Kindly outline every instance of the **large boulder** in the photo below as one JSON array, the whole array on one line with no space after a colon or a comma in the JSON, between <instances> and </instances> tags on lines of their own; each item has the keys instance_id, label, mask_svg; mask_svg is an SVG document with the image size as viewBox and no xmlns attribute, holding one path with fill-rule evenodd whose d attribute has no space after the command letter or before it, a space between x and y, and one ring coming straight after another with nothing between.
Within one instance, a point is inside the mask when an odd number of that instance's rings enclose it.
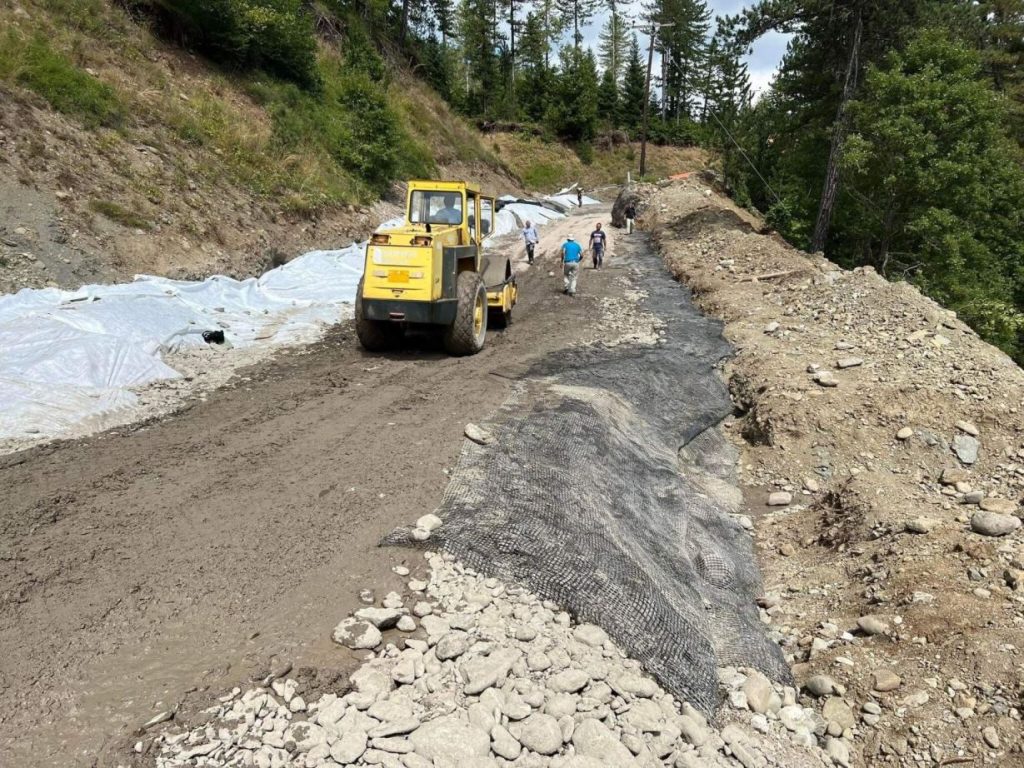
<instances>
[{"instance_id":1,"label":"large boulder","mask_svg":"<svg viewBox=\"0 0 1024 768\"><path fill-rule=\"evenodd\" d=\"M625 228L625 210L630 202L635 203L638 219L641 218L656 190L655 185L644 183L626 186L621 190L612 207L611 222L614 227Z\"/></svg>"}]
</instances>

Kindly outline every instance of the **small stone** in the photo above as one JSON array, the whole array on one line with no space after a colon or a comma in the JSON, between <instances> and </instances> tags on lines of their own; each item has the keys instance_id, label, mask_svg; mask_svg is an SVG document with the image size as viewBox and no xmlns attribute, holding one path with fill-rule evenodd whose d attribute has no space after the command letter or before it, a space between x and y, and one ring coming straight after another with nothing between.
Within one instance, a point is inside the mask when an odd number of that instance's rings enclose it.
<instances>
[{"instance_id":1,"label":"small stone","mask_svg":"<svg viewBox=\"0 0 1024 768\"><path fill-rule=\"evenodd\" d=\"M991 726L983 728L982 736L986 744L991 748L995 750L1001 749L1001 742L998 732L995 727Z\"/></svg>"},{"instance_id":2,"label":"small stone","mask_svg":"<svg viewBox=\"0 0 1024 768\"><path fill-rule=\"evenodd\" d=\"M1018 509L1017 503L1013 500L994 497L987 497L980 501L980 509L984 511L1005 515L1015 515Z\"/></svg>"},{"instance_id":3,"label":"small stone","mask_svg":"<svg viewBox=\"0 0 1024 768\"><path fill-rule=\"evenodd\" d=\"M835 681L831 678L825 675L814 675L805 683L804 688L812 695L816 697L822 697L831 695L837 691L837 687Z\"/></svg>"},{"instance_id":4,"label":"small stone","mask_svg":"<svg viewBox=\"0 0 1024 768\"><path fill-rule=\"evenodd\" d=\"M889 631L889 625L877 616L869 615L861 617L857 621L858 629L868 636L887 635Z\"/></svg>"},{"instance_id":5,"label":"small stone","mask_svg":"<svg viewBox=\"0 0 1024 768\"><path fill-rule=\"evenodd\" d=\"M435 761L435 766L447 761L460 762L465 765L472 765L472 762L465 762L464 758L485 757L490 754L490 737L485 731L460 719L455 715L447 715L426 723L413 732L410 738L418 755Z\"/></svg>"},{"instance_id":6,"label":"small stone","mask_svg":"<svg viewBox=\"0 0 1024 768\"><path fill-rule=\"evenodd\" d=\"M416 523L416 527L427 531L432 532L441 526L444 522L436 515L430 513L419 518Z\"/></svg>"},{"instance_id":7,"label":"small stone","mask_svg":"<svg viewBox=\"0 0 1024 768\"><path fill-rule=\"evenodd\" d=\"M576 627L573 634L575 639L590 647L597 648L602 647L608 638L606 632L601 628L595 625L589 624L583 624Z\"/></svg>"},{"instance_id":8,"label":"small stone","mask_svg":"<svg viewBox=\"0 0 1024 768\"><path fill-rule=\"evenodd\" d=\"M980 448L980 443L976 438L964 435L958 435L953 438L952 447L953 451L961 462L967 465L971 465L977 462Z\"/></svg>"},{"instance_id":9,"label":"small stone","mask_svg":"<svg viewBox=\"0 0 1024 768\"><path fill-rule=\"evenodd\" d=\"M842 768L848 768L851 764L851 757L849 749L844 741L833 737L829 737L826 742L826 752L835 765L842 766Z\"/></svg>"},{"instance_id":10,"label":"small stone","mask_svg":"<svg viewBox=\"0 0 1024 768\"><path fill-rule=\"evenodd\" d=\"M956 423L956 428L970 436L974 437L978 437L980 433L978 427L971 422L962 420Z\"/></svg>"},{"instance_id":11,"label":"small stone","mask_svg":"<svg viewBox=\"0 0 1024 768\"><path fill-rule=\"evenodd\" d=\"M820 386L826 388L834 388L838 386L838 381L830 371L819 371L812 376L812 380Z\"/></svg>"},{"instance_id":12,"label":"small stone","mask_svg":"<svg viewBox=\"0 0 1024 768\"><path fill-rule=\"evenodd\" d=\"M412 610L413 615L419 618L431 615L433 612L433 607L430 603L423 601L415 603Z\"/></svg>"},{"instance_id":13,"label":"small stone","mask_svg":"<svg viewBox=\"0 0 1024 768\"><path fill-rule=\"evenodd\" d=\"M964 494L963 503L971 505L980 505L985 498L985 494L984 491L976 490Z\"/></svg>"},{"instance_id":14,"label":"small stone","mask_svg":"<svg viewBox=\"0 0 1024 768\"><path fill-rule=\"evenodd\" d=\"M960 482L969 482L970 476L967 471L960 469L946 468L942 473L940 477L940 482L944 485L955 485Z\"/></svg>"},{"instance_id":15,"label":"small stone","mask_svg":"<svg viewBox=\"0 0 1024 768\"><path fill-rule=\"evenodd\" d=\"M873 674L873 690L880 692L889 692L897 689L901 684L901 678L896 673L888 669L883 668L876 670Z\"/></svg>"},{"instance_id":16,"label":"small stone","mask_svg":"<svg viewBox=\"0 0 1024 768\"><path fill-rule=\"evenodd\" d=\"M562 734L557 720L551 715L540 713L535 713L526 718L523 722L519 740L524 747L543 755L552 755L562 747Z\"/></svg>"},{"instance_id":17,"label":"small stone","mask_svg":"<svg viewBox=\"0 0 1024 768\"><path fill-rule=\"evenodd\" d=\"M518 758L522 751L522 746L508 730L503 725L495 725L490 732L492 741L491 748L495 754L507 760L514 760Z\"/></svg>"},{"instance_id":18,"label":"small stone","mask_svg":"<svg viewBox=\"0 0 1024 768\"><path fill-rule=\"evenodd\" d=\"M576 750L576 754L582 757L590 757L601 761L605 766L626 766L632 764L633 756L615 735L601 721L588 717L578 724L573 733L572 742Z\"/></svg>"},{"instance_id":19,"label":"small stone","mask_svg":"<svg viewBox=\"0 0 1024 768\"><path fill-rule=\"evenodd\" d=\"M457 658L465 653L469 648L469 639L467 634L463 632L450 632L442 637L437 643L435 647L435 654L439 660L443 661Z\"/></svg>"},{"instance_id":20,"label":"small stone","mask_svg":"<svg viewBox=\"0 0 1024 768\"><path fill-rule=\"evenodd\" d=\"M845 357L838 360L836 364L837 368L841 369L845 369L862 366L864 362L864 360L858 357Z\"/></svg>"},{"instance_id":21,"label":"small stone","mask_svg":"<svg viewBox=\"0 0 1024 768\"><path fill-rule=\"evenodd\" d=\"M337 643L354 650L373 649L380 645L382 638L381 632L370 622L350 617L339 623L335 628L333 634L333 640Z\"/></svg>"},{"instance_id":22,"label":"small stone","mask_svg":"<svg viewBox=\"0 0 1024 768\"><path fill-rule=\"evenodd\" d=\"M920 517L910 520L905 523L905 529L908 533L917 534L928 534L939 524L937 520L925 517Z\"/></svg>"},{"instance_id":23,"label":"small stone","mask_svg":"<svg viewBox=\"0 0 1024 768\"><path fill-rule=\"evenodd\" d=\"M778 702L778 697L775 693L771 683L766 676L759 672L753 671L748 676L742 688L742 692L746 695L748 707L755 713L766 713L772 708L773 698Z\"/></svg>"},{"instance_id":24,"label":"small stone","mask_svg":"<svg viewBox=\"0 0 1024 768\"><path fill-rule=\"evenodd\" d=\"M853 728L856 723L855 717L851 708L840 698L836 697L832 697L826 701L822 711L822 715L827 722L839 724L840 734L848 728Z\"/></svg>"},{"instance_id":25,"label":"small stone","mask_svg":"<svg viewBox=\"0 0 1024 768\"><path fill-rule=\"evenodd\" d=\"M469 423L465 426L464 433L467 438L476 443L482 445L492 445L495 441L494 436L488 431L473 423Z\"/></svg>"},{"instance_id":26,"label":"small stone","mask_svg":"<svg viewBox=\"0 0 1024 768\"><path fill-rule=\"evenodd\" d=\"M997 537L1009 535L1021 527L1021 520L1014 516L990 512L980 511L971 516L971 528L974 532L984 536Z\"/></svg>"},{"instance_id":27,"label":"small stone","mask_svg":"<svg viewBox=\"0 0 1024 768\"><path fill-rule=\"evenodd\" d=\"M787 506L792 503L792 496L790 492L778 491L770 494L767 502L768 506L772 506L776 507Z\"/></svg>"},{"instance_id":28,"label":"small stone","mask_svg":"<svg viewBox=\"0 0 1024 768\"><path fill-rule=\"evenodd\" d=\"M402 577L410 576L410 568L400 565L396 566L392 569L394 573Z\"/></svg>"},{"instance_id":29,"label":"small stone","mask_svg":"<svg viewBox=\"0 0 1024 768\"><path fill-rule=\"evenodd\" d=\"M411 616L405 615L397 622L396 627L399 631L406 632L412 632L416 630L417 626L415 621Z\"/></svg>"},{"instance_id":30,"label":"small stone","mask_svg":"<svg viewBox=\"0 0 1024 768\"><path fill-rule=\"evenodd\" d=\"M773 321L766 325L764 329L764 333L769 334L774 334L780 327L780 323Z\"/></svg>"},{"instance_id":31,"label":"small stone","mask_svg":"<svg viewBox=\"0 0 1024 768\"><path fill-rule=\"evenodd\" d=\"M1017 590L1021 588L1022 583L1022 579L1024 579L1024 573L1020 570L1013 568L1006 568L1003 573L1003 577L1004 581L1009 588L1013 590Z\"/></svg>"},{"instance_id":32,"label":"small stone","mask_svg":"<svg viewBox=\"0 0 1024 768\"><path fill-rule=\"evenodd\" d=\"M327 733L324 728L309 721L303 721L291 724L284 733L284 740L294 742L298 751L303 753L308 752L319 745L327 743Z\"/></svg>"},{"instance_id":33,"label":"small stone","mask_svg":"<svg viewBox=\"0 0 1024 768\"><path fill-rule=\"evenodd\" d=\"M590 676L586 673L580 670L574 669L567 669L547 679L547 687L551 690L557 692L574 693L585 687L590 681Z\"/></svg>"},{"instance_id":34,"label":"small stone","mask_svg":"<svg viewBox=\"0 0 1024 768\"><path fill-rule=\"evenodd\" d=\"M386 630L395 627L404 614L402 610L387 608L367 607L356 610L354 614L355 618L372 624L377 628L381 630Z\"/></svg>"},{"instance_id":35,"label":"small stone","mask_svg":"<svg viewBox=\"0 0 1024 768\"><path fill-rule=\"evenodd\" d=\"M905 427L896 432L896 438L899 440L904 441L912 437L914 433L913 429L909 427Z\"/></svg>"},{"instance_id":36,"label":"small stone","mask_svg":"<svg viewBox=\"0 0 1024 768\"><path fill-rule=\"evenodd\" d=\"M368 741L368 737L365 731L354 729L344 731L341 735L331 746L330 755L333 760L344 765L356 762L366 751Z\"/></svg>"}]
</instances>

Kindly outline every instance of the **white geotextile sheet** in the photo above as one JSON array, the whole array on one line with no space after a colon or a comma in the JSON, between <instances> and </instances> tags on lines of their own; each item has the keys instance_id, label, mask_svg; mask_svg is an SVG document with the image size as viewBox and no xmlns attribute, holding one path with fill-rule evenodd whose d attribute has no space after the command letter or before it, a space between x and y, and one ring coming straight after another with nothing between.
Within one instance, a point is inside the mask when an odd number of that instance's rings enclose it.
<instances>
[{"instance_id":1,"label":"white geotextile sheet","mask_svg":"<svg viewBox=\"0 0 1024 768\"><path fill-rule=\"evenodd\" d=\"M241 280L216 275L201 281L182 281L142 275L129 284L87 285L73 292L51 288L0 295L0 440L65 436L101 430L124 419L124 411L138 404L134 389L159 380L180 378L180 374L162 360L163 353L204 346L203 331L223 331L227 342L236 348L260 344L294 344L317 340L327 326L349 316L363 267L364 244L356 244L340 250L310 252L258 277ZM498 237L519 232L521 215L540 225L564 215L537 205L513 204L497 213L495 230L486 244L495 245ZM380 226L388 229L401 225L402 219L391 219Z\"/></svg>"},{"instance_id":2,"label":"white geotextile sheet","mask_svg":"<svg viewBox=\"0 0 1024 768\"><path fill-rule=\"evenodd\" d=\"M260 342L295 343L316 340L327 326L348 315L363 268L363 246L354 245L342 250L310 252L257 278L240 280L218 275L199 282L179 281L140 275L134 282L114 285L87 285L74 292L56 289L26 290L0 297L0 439L61 436L80 428L102 429L107 418L137 402L132 389L161 379L179 378L180 374L162 361L162 353L204 344L203 331L223 331L229 344L239 348Z\"/></svg>"}]
</instances>

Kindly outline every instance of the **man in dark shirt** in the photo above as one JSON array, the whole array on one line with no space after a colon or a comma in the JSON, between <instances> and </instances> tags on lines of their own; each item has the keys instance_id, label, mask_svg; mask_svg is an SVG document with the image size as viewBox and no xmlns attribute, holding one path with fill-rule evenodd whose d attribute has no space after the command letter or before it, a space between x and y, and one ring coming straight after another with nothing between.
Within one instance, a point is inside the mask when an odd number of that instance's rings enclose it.
<instances>
[{"instance_id":1,"label":"man in dark shirt","mask_svg":"<svg viewBox=\"0 0 1024 768\"><path fill-rule=\"evenodd\" d=\"M591 250L594 268L600 268L603 264L603 256L606 250L607 240L606 234L602 229L601 223L597 223L596 228L592 233L590 237L589 246Z\"/></svg>"},{"instance_id":2,"label":"man in dark shirt","mask_svg":"<svg viewBox=\"0 0 1024 768\"><path fill-rule=\"evenodd\" d=\"M627 234L632 234L635 226L636 212L636 205L634 201L630 201L627 205L625 210L625 214Z\"/></svg>"}]
</instances>

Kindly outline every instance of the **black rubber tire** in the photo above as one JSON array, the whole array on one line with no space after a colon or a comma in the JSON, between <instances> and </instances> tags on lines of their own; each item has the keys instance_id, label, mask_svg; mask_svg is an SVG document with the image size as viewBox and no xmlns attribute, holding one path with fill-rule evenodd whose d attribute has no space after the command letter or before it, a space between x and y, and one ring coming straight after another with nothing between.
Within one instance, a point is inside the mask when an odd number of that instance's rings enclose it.
<instances>
[{"instance_id":1,"label":"black rubber tire","mask_svg":"<svg viewBox=\"0 0 1024 768\"><path fill-rule=\"evenodd\" d=\"M368 319L363 315L363 283L360 279L355 304L355 322L357 337L362 347L366 350L372 352L386 351L397 345L403 334L403 329L396 324L387 322Z\"/></svg>"},{"instance_id":2,"label":"black rubber tire","mask_svg":"<svg viewBox=\"0 0 1024 768\"><path fill-rule=\"evenodd\" d=\"M486 336L488 316L486 287L480 273L465 271L459 274L457 280L457 307L455 321L445 330L443 340L445 348L452 355L463 356L476 354L483 348ZM481 328L477 329L475 321L475 311L478 306L482 306L482 317Z\"/></svg>"}]
</instances>

